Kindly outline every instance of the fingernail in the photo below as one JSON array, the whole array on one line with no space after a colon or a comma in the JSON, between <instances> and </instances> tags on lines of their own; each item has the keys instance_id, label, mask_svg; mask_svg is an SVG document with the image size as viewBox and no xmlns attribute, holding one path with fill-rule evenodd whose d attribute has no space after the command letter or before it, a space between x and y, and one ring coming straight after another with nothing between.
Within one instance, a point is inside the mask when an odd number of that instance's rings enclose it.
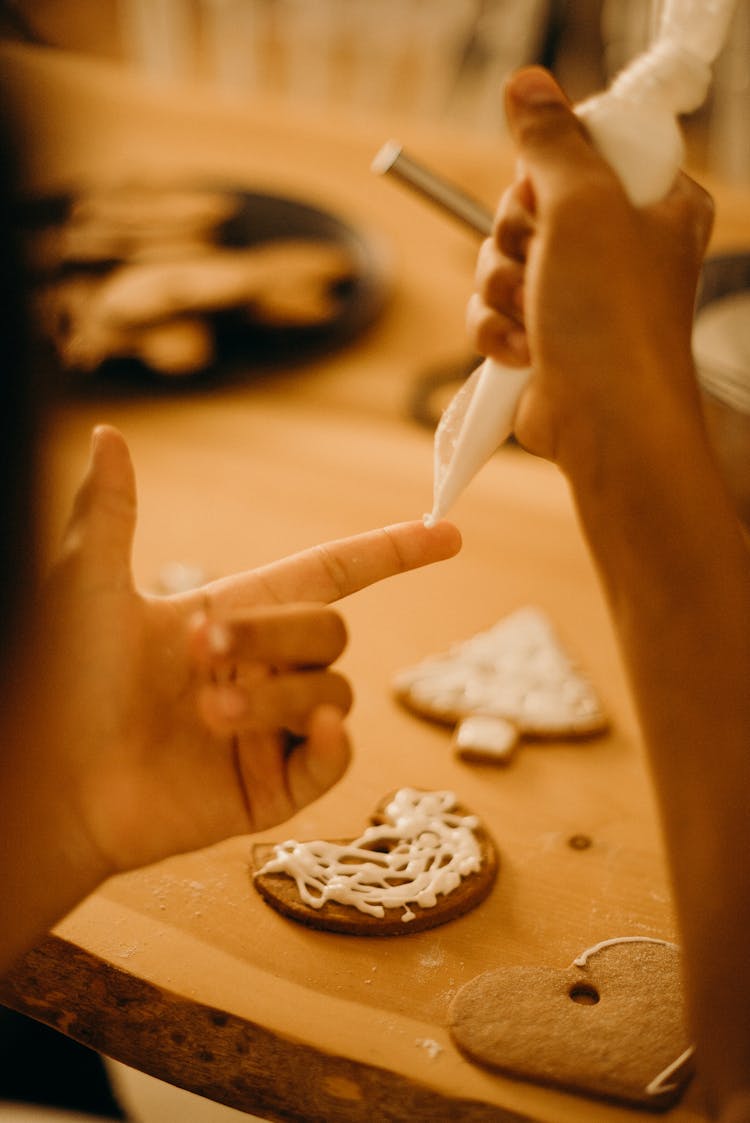
<instances>
[{"instance_id":1,"label":"fingernail","mask_svg":"<svg viewBox=\"0 0 750 1123\"><path fill-rule=\"evenodd\" d=\"M217 687L215 694L216 705L221 715L227 719L233 720L238 718L246 712L246 699L244 693L238 689L228 685Z\"/></svg>"},{"instance_id":2,"label":"fingernail","mask_svg":"<svg viewBox=\"0 0 750 1123\"><path fill-rule=\"evenodd\" d=\"M344 709L332 703L320 703L313 712L312 717L316 720L322 720L329 724L340 725L344 722L346 715Z\"/></svg>"},{"instance_id":3,"label":"fingernail","mask_svg":"<svg viewBox=\"0 0 750 1123\"><path fill-rule=\"evenodd\" d=\"M207 640L208 646L212 654L219 656L228 654L231 644L231 638L228 629L222 624L216 622L212 622L207 629Z\"/></svg>"},{"instance_id":4,"label":"fingernail","mask_svg":"<svg viewBox=\"0 0 750 1123\"><path fill-rule=\"evenodd\" d=\"M509 92L516 101L531 105L560 104L562 96L559 88L550 74L541 68L529 68L521 71L512 78L509 88Z\"/></svg>"},{"instance_id":5,"label":"fingernail","mask_svg":"<svg viewBox=\"0 0 750 1123\"><path fill-rule=\"evenodd\" d=\"M528 354L528 342L526 333L520 330L511 330L506 336L506 344L516 355L522 358L526 358Z\"/></svg>"}]
</instances>

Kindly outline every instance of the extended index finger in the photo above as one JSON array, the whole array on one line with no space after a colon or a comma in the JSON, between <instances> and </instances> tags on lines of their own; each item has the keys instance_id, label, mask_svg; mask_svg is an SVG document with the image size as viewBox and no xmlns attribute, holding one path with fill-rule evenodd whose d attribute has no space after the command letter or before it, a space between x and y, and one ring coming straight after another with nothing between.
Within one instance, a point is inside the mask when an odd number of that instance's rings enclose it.
<instances>
[{"instance_id":1,"label":"extended index finger","mask_svg":"<svg viewBox=\"0 0 750 1123\"><path fill-rule=\"evenodd\" d=\"M398 524L316 546L279 561L248 572L214 582L204 590L216 606L227 612L249 605L313 601L319 603L331 603L381 580L454 556L460 548L461 538L457 528L445 520L428 529L420 520Z\"/></svg>"}]
</instances>

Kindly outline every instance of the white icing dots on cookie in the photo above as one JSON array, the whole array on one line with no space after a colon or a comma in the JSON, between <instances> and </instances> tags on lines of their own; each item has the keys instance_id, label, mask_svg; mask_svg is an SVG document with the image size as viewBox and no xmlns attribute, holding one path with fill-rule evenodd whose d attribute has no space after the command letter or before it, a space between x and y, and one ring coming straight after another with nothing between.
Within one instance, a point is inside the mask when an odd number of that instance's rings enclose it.
<instances>
[{"instance_id":1,"label":"white icing dots on cookie","mask_svg":"<svg viewBox=\"0 0 750 1123\"><path fill-rule=\"evenodd\" d=\"M477 715L509 721L521 734L536 736L575 735L601 730L606 726L606 718L599 697L591 682L576 666L560 643L547 616L540 609L525 607L504 618L493 627L398 674L394 681L395 692L409 706L425 716L452 723ZM464 731L461 746L465 748L468 733Z\"/></svg>"},{"instance_id":2,"label":"white icing dots on cookie","mask_svg":"<svg viewBox=\"0 0 750 1123\"><path fill-rule=\"evenodd\" d=\"M318 910L328 901L351 906L368 915L382 919L386 909L404 908L402 919L406 924L416 916L410 906L430 908L459 885L463 878L479 870L481 863L481 849L475 831L478 826L478 818L457 812L455 795L448 791L425 792L404 788L395 793L385 809L387 822L367 828L359 838L347 843L316 841L302 843L290 840L276 846L274 856L264 865L259 874L283 873L294 879L302 902Z\"/></svg>"}]
</instances>

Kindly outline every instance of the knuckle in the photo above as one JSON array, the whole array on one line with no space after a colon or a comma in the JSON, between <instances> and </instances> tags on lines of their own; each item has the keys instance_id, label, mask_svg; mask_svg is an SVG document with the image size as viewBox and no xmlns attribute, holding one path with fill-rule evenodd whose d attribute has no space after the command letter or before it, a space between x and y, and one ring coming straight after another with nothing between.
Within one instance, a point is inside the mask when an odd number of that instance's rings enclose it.
<instances>
[{"instance_id":1,"label":"knuckle","mask_svg":"<svg viewBox=\"0 0 750 1123\"><path fill-rule=\"evenodd\" d=\"M330 635L331 643L337 654L340 654L346 647L348 640L348 633L346 625L342 616L334 610L328 608L327 613L327 618Z\"/></svg>"},{"instance_id":2,"label":"knuckle","mask_svg":"<svg viewBox=\"0 0 750 1123\"><path fill-rule=\"evenodd\" d=\"M522 262L526 260L528 246L531 230L528 224L511 217L499 222L496 229L496 240L499 250L508 258L517 262Z\"/></svg>"},{"instance_id":3,"label":"knuckle","mask_svg":"<svg viewBox=\"0 0 750 1123\"><path fill-rule=\"evenodd\" d=\"M348 639L346 625L340 613L333 608L325 605L315 605L310 608L305 620L305 625L308 637L308 642L311 648L319 652L319 657L327 662L336 658L345 649Z\"/></svg>"},{"instance_id":4,"label":"knuckle","mask_svg":"<svg viewBox=\"0 0 750 1123\"><path fill-rule=\"evenodd\" d=\"M482 286L487 275L495 269L497 264L497 252L493 238L487 238L482 243L478 252L475 270L475 281L478 287Z\"/></svg>"},{"instance_id":5,"label":"knuckle","mask_svg":"<svg viewBox=\"0 0 750 1123\"><path fill-rule=\"evenodd\" d=\"M353 703L353 690L348 678L337 672L329 672L333 697L330 700L340 707L345 712L349 712Z\"/></svg>"},{"instance_id":6,"label":"knuckle","mask_svg":"<svg viewBox=\"0 0 750 1123\"><path fill-rule=\"evenodd\" d=\"M506 354L505 347L505 342L509 325L506 319L497 314L489 313L478 326L475 333L475 341L478 351L482 354L498 359L504 359Z\"/></svg>"},{"instance_id":7,"label":"knuckle","mask_svg":"<svg viewBox=\"0 0 750 1123\"><path fill-rule=\"evenodd\" d=\"M337 597L341 595L348 585L349 574L346 566L327 544L320 544L313 549L325 574L326 573Z\"/></svg>"}]
</instances>

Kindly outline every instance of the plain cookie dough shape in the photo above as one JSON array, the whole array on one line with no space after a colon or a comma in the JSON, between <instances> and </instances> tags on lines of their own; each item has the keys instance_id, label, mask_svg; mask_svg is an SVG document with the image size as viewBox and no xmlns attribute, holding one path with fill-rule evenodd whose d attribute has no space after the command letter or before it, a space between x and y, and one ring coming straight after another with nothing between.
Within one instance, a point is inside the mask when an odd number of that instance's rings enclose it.
<instances>
[{"instance_id":1,"label":"plain cookie dough shape","mask_svg":"<svg viewBox=\"0 0 750 1123\"><path fill-rule=\"evenodd\" d=\"M455 726L454 747L456 754L466 760L506 762L520 738L577 738L602 732L608 727L607 717L596 690L562 646L546 613L534 606L517 609L490 628L395 675L393 686L400 703L423 718Z\"/></svg>"},{"instance_id":2,"label":"plain cookie dough shape","mask_svg":"<svg viewBox=\"0 0 750 1123\"><path fill-rule=\"evenodd\" d=\"M498 855L493 842L477 818L460 806L452 792L423 792L412 789L400 789L381 800L367 829L354 841L299 843L295 842L256 844L253 848L253 885L268 904L285 916L311 928L352 935L379 936L406 935L441 925L471 911L488 896L497 875ZM406 883L410 894L408 901L380 907L362 890L378 882L389 852L399 850L400 869L411 862L411 875L389 872L388 882L397 891ZM336 898L348 895L337 890L336 877L359 876L357 892L365 910ZM429 884L435 872L443 869L455 884L446 881L435 894ZM435 839L445 840L441 855L434 859ZM462 836L467 846L454 858ZM410 811L418 805L420 818L415 820ZM292 868L288 869L288 856L292 857Z\"/></svg>"},{"instance_id":3,"label":"plain cookie dough shape","mask_svg":"<svg viewBox=\"0 0 750 1123\"><path fill-rule=\"evenodd\" d=\"M465 985L454 998L450 1012L450 1030L456 1045L471 1061L519 1079L662 1111L677 1102L692 1074L692 1047L688 1037L680 974L680 956L675 944L643 937L624 937L605 941L578 956L569 968L513 967L486 972Z\"/></svg>"}]
</instances>

